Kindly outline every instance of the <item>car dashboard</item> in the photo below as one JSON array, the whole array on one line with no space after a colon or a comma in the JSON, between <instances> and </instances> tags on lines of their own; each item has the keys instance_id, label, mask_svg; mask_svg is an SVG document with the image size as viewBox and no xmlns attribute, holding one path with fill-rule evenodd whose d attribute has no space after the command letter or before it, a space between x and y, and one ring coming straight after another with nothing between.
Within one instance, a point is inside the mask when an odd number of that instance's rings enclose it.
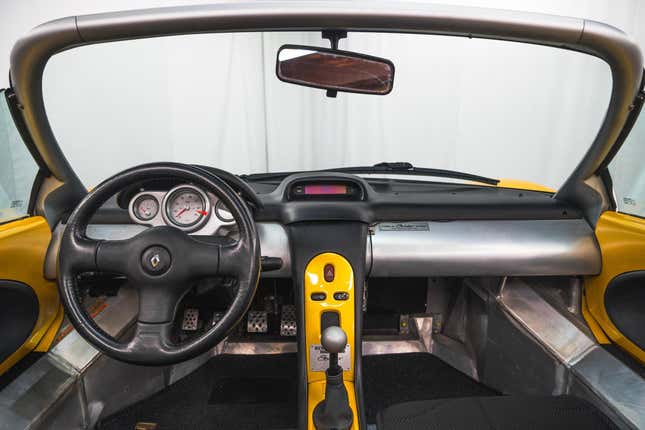
<instances>
[{"instance_id":1,"label":"car dashboard","mask_svg":"<svg viewBox=\"0 0 645 430\"><path fill-rule=\"evenodd\" d=\"M375 277L406 276L548 276L597 274L601 267L601 257L592 229L578 210L554 199L549 193L475 185L468 183L444 183L361 177L347 174L314 172L290 175L283 179L247 182L261 203L254 211L263 257L278 259L282 263L261 275L267 278L291 277L292 244L290 226L311 223L362 223L368 225L368 236L364 251L367 275ZM153 180L123 192L105 204L88 229L88 235L98 239L128 238L150 226L171 225L195 235L214 235L236 238L236 225L226 207L217 197L189 184Z\"/></svg>"}]
</instances>

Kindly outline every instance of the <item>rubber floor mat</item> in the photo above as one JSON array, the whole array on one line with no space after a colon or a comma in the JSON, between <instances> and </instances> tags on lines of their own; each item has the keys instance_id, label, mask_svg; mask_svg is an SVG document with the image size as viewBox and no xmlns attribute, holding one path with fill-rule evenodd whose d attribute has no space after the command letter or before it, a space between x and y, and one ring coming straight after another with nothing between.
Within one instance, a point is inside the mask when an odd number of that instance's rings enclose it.
<instances>
[{"instance_id":1,"label":"rubber floor mat","mask_svg":"<svg viewBox=\"0 0 645 430\"><path fill-rule=\"evenodd\" d=\"M297 427L297 362L295 353L281 355L224 355L215 357L203 366L168 388L103 420L98 428L102 430L131 429L139 422L152 422L157 424L156 430L195 429L284 429Z\"/></svg>"},{"instance_id":2,"label":"rubber floor mat","mask_svg":"<svg viewBox=\"0 0 645 430\"><path fill-rule=\"evenodd\" d=\"M370 425L376 422L376 414L387 407L398 403L421 400L428 400L444 398L494 396L500 393L474 380L433 355L426 353L410 353L408 354L392 354L367 356L363 357L363 383L367 420Z\"/></svg>"}]
</instances>

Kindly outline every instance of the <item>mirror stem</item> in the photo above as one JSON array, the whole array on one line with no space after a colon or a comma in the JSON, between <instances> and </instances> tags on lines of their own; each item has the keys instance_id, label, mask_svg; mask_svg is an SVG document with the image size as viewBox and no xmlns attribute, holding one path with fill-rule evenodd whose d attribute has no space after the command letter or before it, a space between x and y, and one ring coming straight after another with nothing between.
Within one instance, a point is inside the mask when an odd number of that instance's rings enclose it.
<instances>
[{"instance_id":1,"label":"mirror stem","mask_svg":"<svg viewBox=\"0 0 645 430\"><path fill-rule=\"evenodd\" d=\"M322 38L330 40L331 48L337 51L338 47L339 41L341 39L347 38L347 31L341 30L322 30Z\"/></svg>"}]
</instances>

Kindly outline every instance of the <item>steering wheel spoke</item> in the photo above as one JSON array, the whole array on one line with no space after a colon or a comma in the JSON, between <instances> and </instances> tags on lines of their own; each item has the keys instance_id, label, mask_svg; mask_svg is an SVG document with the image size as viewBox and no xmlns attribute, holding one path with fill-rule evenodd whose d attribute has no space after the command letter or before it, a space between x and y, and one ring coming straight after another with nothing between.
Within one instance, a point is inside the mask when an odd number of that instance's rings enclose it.
<instances>
[{"instance_id":1,"label":"steering wheel spoke","mask_svg":"<svg viewBox=\"0 0 645 430\"><path fill-rule=\"evenodd\" d=\"M95 261L97 270L104 272L110 272L123 274L127 275L129 262L137 256L132 255L131 242L128 238L127 240L111 240L99 242L96 251Z\"/></svg>"},{"instance_id":2,"label":"steering wheel spoke","mask_svg":"<svg viewBox=\"0 0 645 430\"><path fill-rule=\"evenodd\" d=\"M126 347L126 350L134 352L140 355L153 355L172 350L171 334L172 332L172 322L162 323L152 323L137 321L135 328L135 332L133 337Z\"/></svg>"},{"instance_id":3,"label":"steering wheel spoke","mask_svg":"<svg viewBox=\"0 0 645 430\"><path fill-rule=\"evenodd\" d=\"M139 300L139 311L138 320L141 322L155 324L173 322L175 315L177 306L183 295L185 289L180 286L174 285L153 284L151 285L137 285Z\"/></svg>"}]
</instances>

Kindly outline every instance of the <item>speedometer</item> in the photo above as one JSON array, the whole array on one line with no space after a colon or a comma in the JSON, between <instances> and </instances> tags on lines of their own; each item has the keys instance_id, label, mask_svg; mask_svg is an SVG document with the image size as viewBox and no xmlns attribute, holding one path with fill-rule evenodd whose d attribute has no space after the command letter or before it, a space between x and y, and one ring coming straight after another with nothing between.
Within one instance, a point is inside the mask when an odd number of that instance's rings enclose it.
<instances>
[{"instance_id":1,"label":"speedometer","mask_svg":"<svg viewBox=\"0 0 645 430\"><path fill-rule=\"evenodd\" d=\"M164 216L168 223L184 230L194 230L200 227L208 218L210 214L210 203L208 198L204 192L198 188L191 185L182 185L169 191L164 200Z\"/></svg>"}]
</instances>

